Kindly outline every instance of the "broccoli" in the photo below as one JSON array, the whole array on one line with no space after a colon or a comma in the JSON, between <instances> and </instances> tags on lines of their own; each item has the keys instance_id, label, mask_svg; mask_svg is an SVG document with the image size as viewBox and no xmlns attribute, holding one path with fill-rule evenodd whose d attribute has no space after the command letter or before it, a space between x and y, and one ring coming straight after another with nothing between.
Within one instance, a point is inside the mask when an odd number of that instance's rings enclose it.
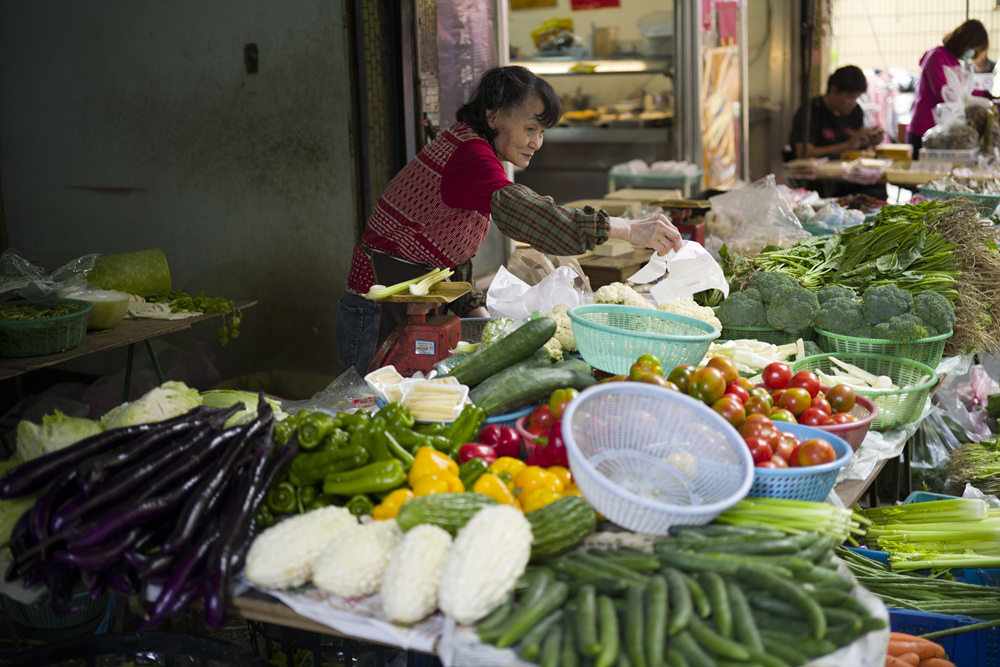
<instances>
[{"instance_id":1,"label":"broccoli","mask_svg":"<svg viewBox=\"0 0 1000 667\"><path fill-rule=\"evenodd\" d=\"M853 289L845 286L833 284L834 285L827 285L821 288L816 292L818 300L821 305L825 304L829 301L838 298L856 299L856 295Z\"/></svg>"},{"instance_id":2,"label":"broccoli","mask_svg":"<svg viewBox=\"0 0 1000 667\"><path fill-rule=\"evenodd\" d=\"M742 327L767 327L766 313L761 293L757 289L748 288L742 291L731 293L718 308L717 315L723 326Z\"/></svg>"},{"instance_id":3,"label":"broccoli","mask_svg":"<svg viewBox=\"0 0 1000 667\"><path fill-rule=\"evenodd\" d=\"M811 356L823 354L823 351L815 341L808 340L804 340L803 345L805 356Z\"/></svg>"},{"instance_id":4,"label":"broccoli","mask_svg":"<svg viewBox=\"0 0 1000 667\"><path fill-rule=\"evenodd\" d=\"M774 298L775 292L779 287L800 287L800 284L792 277L783 273L762 271L753 275L750 280L750 287L759 291L765 303L769 303Z\"/></svg>"},{"instance_id":5,"label":"broccoli","mask_svg":"<svg viewBox=\"0 0 1000 667\"><path fill-rule=\"evenodd\" d=\"M913 297L910 313L920 318L926 327L930 335L939 335L952 331L955 321L954 308L947 298L936 292L930 291L923 291Z\"/></svg>"},{"instance_id":6,"label":"broccoli","mask_svg":"<svg viewBox=\"0 0 1000 667\"><path fill-rule=\"evenodd\" d=\"M866 321L873 326L887 321L893 317L903 315L909 311L913 298L909 293L894 284L890 283L868 287L864 292L862 298L862 308Z\"/></svg>"},{"instance_id":7,"label":"broccoli","mask_svg":"<svg viewBox=\"0 0 1000 667\"><path fill-rule=\"evenodd\" d=\"M861 328L867 325L862 309L861 301L853 298L838 297L822 303L821 309L817 312L814 318L815 327L822 330L837 334L852 336Z\"/></svg>"},{"instance_id":8,"label":"broccoli","mask_svg":"<svg viewBox=\"0 0 1000 667\"><path fill-rule=\"evenodd\" d=\"M928 337L928 329L920 318L908 313L892 317L874 326L874 337L878 339L899 340L913 340Z\"/></svg>"},{"instance_id":9,"label":"broccoli","mask_svg":"<svg viewBox=\"0 0 1000 667\"><path fill-rule=\"evenodd\" d=\"M793 286L779 285L772 290L770 301L765 296L767 324L772 328L785 331L789 333L798 333L812 326L814 316L819 310L820 306L815 293L795 283Z\"/></svg>"}]
</instances>

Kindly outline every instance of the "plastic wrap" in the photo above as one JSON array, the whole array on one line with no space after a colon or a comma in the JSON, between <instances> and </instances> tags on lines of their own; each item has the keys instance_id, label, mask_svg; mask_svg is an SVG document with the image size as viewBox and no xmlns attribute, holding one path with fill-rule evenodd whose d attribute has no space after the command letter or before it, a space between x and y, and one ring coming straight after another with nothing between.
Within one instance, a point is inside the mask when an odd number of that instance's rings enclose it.
<instances>
[{"instance_id":1,"label":"plastic wrap","mask_svg":"<svg viewBox=\"0 0 1000 667\"><path fill-rule=\"evenodd\" d=\"M740 254L755 255L767 245L787 246L800 239L810 236L803 228L790 203L777 187L774 175L770 174L748 186L711 197L712 209L705 217L707 230L710 238L706 239L706 247L716 255L724 243L729 250Z\"/></svg>"}]
</instances>

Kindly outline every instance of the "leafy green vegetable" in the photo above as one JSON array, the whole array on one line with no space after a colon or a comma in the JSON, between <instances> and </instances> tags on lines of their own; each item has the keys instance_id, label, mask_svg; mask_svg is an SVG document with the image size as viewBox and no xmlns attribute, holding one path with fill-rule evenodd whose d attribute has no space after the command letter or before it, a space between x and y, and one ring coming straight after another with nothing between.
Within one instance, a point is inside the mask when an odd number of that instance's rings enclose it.
<instances>
[{"instance_id":1,"label":"leafy green vegetable","mask_svg":"<svg viewBox=\"0 0 1000 667\"><path fill-rule=\"evenodd\" d=\"M50 304L37 303L13 304L0 305L0 321L20 321L51 318L78 312L86 308L86 304L76 303L68 301L57 301Z\"/></svg>"},{"instance_id":2,"label":"leafy green vegetable","mask_svg":"<svg viewBox=\"0 0 1000 667\"><path fill-rule=\"evenodd\" d=\"M227 344L230 338L236 339L239 335L239 328L243 315L241 310L237 308L234 302L223 297L207 297L202 291L198 296L193 297L183 290L171 290L165 294L148 297L148 301L154 303L165 303L169 305L172 312L205 312L220 313L223 323L219 330L220 341L223 345Z\"/></svg>"},{"instance_id":3,"label":"leafy green vegetable","mask_svg":"<svg viewBox=\"0 0 1000 667\"><path fill-rule=\"evenodd\" d=\"M96 421L85 418L69 417L57 409L51 414L43 415L41 424L22 419L17 425L17 450L22 461L28 461L48 453L62 449L86 438L101 432L104 428Z\"/></svg>"},{"instance_id":4,"label":"leafy green vegetable","mask_svg":"<svg viewBox=\"0 0 1000 667\"><path fill-rule=\"evenodd\" d=\"M253 392L238 390L208 390L200 394L202 404L210 407L227 408L237 404L242 404L243 408L227 421L226 426L242 422L247 418L256 415L258 404L258 394ZM286 415L281 408L281 404L278 400L265 396L264 400L270 405L278 420L284 419Z\"/></svg>"},{"instance_id":5,"label":"leafy green vegetable","mask_svg":"<svg viewBox=\"0 0 1000 667\"><path fill-rule=\"evenodd\" d=\"M502 317L492 319L485 324L481 333L480 350L485 349L493 345L512 331L517 328L520 323L511 318Z\"/></svg>"},{"instance_id":6,"label":"leafy green vegetable","mask_svg":"<svg viewBox=\"0 0 1000 667\"><path fill-rule=\"evenodd\" d=\"M137 400L124 403L111 410L101 418L101 425L106 429L118 428L129 425L162 421L188 412L201 404L201 398L198 391L189 387L182 382L168 381L151 390Z\"/></svg>"},{"instance_id":7,"label":"leafy green vegetable","mask_svg":"<svg viewBox=\"0 0 1000 667\"><path fill-rule=\"evenodd\" d=\"M14 526L19 518L34 505L39 492L12 499L0 501L0 544L5 544L9 541ZM0 477L23 462L16 453L12 458L6 461L0 461ZM4 547L0 552L0 557L10 557L9 547Z\"/></svg>"}]
</instances>

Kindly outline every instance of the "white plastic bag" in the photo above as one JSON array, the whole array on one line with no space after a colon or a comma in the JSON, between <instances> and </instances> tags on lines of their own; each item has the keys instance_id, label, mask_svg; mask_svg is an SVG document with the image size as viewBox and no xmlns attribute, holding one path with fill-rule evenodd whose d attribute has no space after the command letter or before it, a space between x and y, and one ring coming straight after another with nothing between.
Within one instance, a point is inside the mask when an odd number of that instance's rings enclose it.
<instances>
[{"instance_id":1,"label":"white plastic bag","mask_svg":"<svg viewBox=\"0 0 1000 667\"><path fill-rule=\"evenodd\" d=\"M785 246L811 235L803 229L789 201L778 188L773 173L747 186L711 197L712 209L705 218L708 235L705 246L715 255L724 243L729 250L740 254L755 255L767 245Z\"/></svg>"},{"instance_id":2,"label":"white plastic bag","mask_svg":"<svg viewBox=\"0 0 1000 667\"><path fill-rule=\"evenodd\" d=\"M572 307L581 303L582 293L576 287L577 273L566 266L559 267L540 281L537 285L531 286L500 266L487 292L487 307L492 317L508 317L516 319L523 319L535 311L543 314L551 312L556 305L564 305Z\"/></svg>"},{"instance_id":3,"label":"white plastic bag","mask_svg":"<svg viewBox=\"0 0 1000 667\"><path fill-rule=\"evenodd\" d=\"M931 149L965 150L979 148L979 133L967 122L966 105L989 104L984 98L972 95L975 85L972 75L958 67L945 67L946 84L942 89L942 102L936 105L933 110L935 125L923 134L923 147Z\"/></svg>"}]
</instances>

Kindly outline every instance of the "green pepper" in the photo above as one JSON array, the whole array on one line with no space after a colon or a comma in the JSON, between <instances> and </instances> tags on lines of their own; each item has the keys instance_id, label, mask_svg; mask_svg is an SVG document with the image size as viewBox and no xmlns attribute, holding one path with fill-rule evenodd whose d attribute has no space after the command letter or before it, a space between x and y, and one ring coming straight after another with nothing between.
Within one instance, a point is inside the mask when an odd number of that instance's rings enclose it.
<instances>
[{"instance_id":1,"label":"green pepper","mask_svg":"<svg viewBox=\"0 0 1000 667\"><path fill-rule=\"evenodd\" d=\"M334 504L332 496L323 495L319 495L306 504L304 510L307 512Z\"/></svg>"},{"instance_id":2,"label":"green pepper","mask_svg":"<svg viewBox=\"0 0 1000 667\"><path fill-rule=\"evenodd\" d=\"M413 427L414 421L411 411L400 403L396 402L392 402L378 411L374 417L383 419L386 423L401 424L409 428Z\"/></svg>"},{"instance_id":3,"label":"green pepper","mask_svg":"<svg viewBox=\"0 0 1000 667\"><path fill-rule=\"evenodd\" d=\"M458 450L463 444L476 441L480 429L486 417L485 410L471 403L464 406L461 413L450 425L445 433L450 443L450 447L446 452L451 458L456 458Z\"/></svg>"},{"instance_id":4,"label":"green pepper","mask_svg":"<svg viewBox=\"0 0 1000 667\"><path fill-rule=\"evenodd\" d=\"M288 477L290 482L296 486L307 486L321 482L328 473L340 470L350 469L368 463L369 455L367 448L362 445L353 445L334 451L312 451L299 453L293 459L288 469ZM353 461L353 464L338 463L342 461Z\"/></svg>"},{"instance_id":5,"label":"green pepper","mask_svg":"<svg viewBox=\"0 0 1000 667\"><path fill-rule=\"evenodd\" d=\"M299 513L304 513L306 506L318 497L319 491L316 486L305 486L297 488L296 492L296 498L297 508Z\"/></svg>"},{"instance_id":6,"label":"green pepper","mask_svg":"<svg viewBox=\"0 0 1000 667\"><path fill-rule=\"evenodd\" d=\"M344 412L338 413L338 426L341 428L351 432L360 427L367 425L371 418L370 414L363 410L358 410L353 413L346 413Z\"/></svg>"},{"instance_id":7,"label":"green pepper","mask_svg":"<svg viewBox=\"0 0 1000 667\"><path fill-rule=\"evenodd\" d=\"M320 446L321 449L326 451L344 449L349 445L350 439L350 433L346 430L335 426L323 439Z\"/></svg>"},{"instance_id":8,"label":"green pepper","mask_svg":"<svg viewBox=\"0 0 1000 667\"><path fill-rule=\"evenodd\" d=\"M260 505L255 518L256 526L260 529L266 528L272 526L275 521L273 514L266 504L266 503Z\"/></svg>"},{"instance_id":9,"label":"green pepper","mask_svg":"<svg viewBox=\"0 0 1000 667\"><path fill-rule=\"evenodd\" d=\"M389 448L387 439L384 435L387 433L388 427L381 418L375 417L365 431L367 436L365 440L366 445L371 461L384 461L393 458Z\"/></svg>"},{"instance_id":10,"label":"green pepper","mask_svg":"<svg viewBox=\"0 0 1000 667\"><path fill-rule=\"evenodd\" d=\"M443 452L448 451L451 447L451 440L443 435L439 434L423 434L413 429L398 426L392 428L392 432L397 441L406 449L412 453L421 447L427 446Z\"/></svg>"},{"instance_id":11,"label":"green pepper","mask_svg":"<svg viewBox=\"0 0 1000 667\"><path fill-rule=\"evenodd\" d=\"M407 474L402 462L395 458L389 460L370 463L354 470L330 474L325 477L323 484L323 490L324 494L353 496L362 493L374 493L393 489L405 483Z\"/></svg>"},{"instance_id":12,"label":"green pepper","mask_svg":"<svg viewBox=\"0 0 1000 667\"><path fill-rule=\"evenodd\" d=\"M292 436L296 431L297 426L294 420L290 418L285 419L275 423L273 434L275 442L278 446L284 447L290 441Z\"/></svg>"},{"instance_id":13,"label":"green pepper","mask_svg":"<svg viewBox=\"0 0 1000 667\"><path fill-rule=\"evenodd\" d=\"M336 427L337 418L330 414L320 411L316 411L308 414L298 422L297 433L299 444L302 449L313 449L319 446L325 436Z\"/></svg>"},{"instance_id":14,"label":"green pepper","mask_svg":"<svg viewBox=\"0 0 1000 667\"><path fill-rule=\"evenodd\" d=\"M345 506L352 514L359 518L367 515L371 515L374 508L374 503L368 495L364 494L356 494L349 499Z\"/></svg>"},{"instance_id":15,"label":"green pepper","mask_svg":"<svg viewBox=\"0 0 1000 667\"><path fill-rule=\"evenodd\" d=\"M475 482L481 475L489 470L489 465L485 459L476 457L469 460L459 466L459 478L466 490L470 490Z\"/></svg>"},{"instance_id":16,"label":"green pepper","mask_svg":"<svg viewBox=\"0 0 1000 667\"><path fill-rule=\"evenodd\" d=\"M391 431L387 430L382 434L388 446L389 452L403 463L404 466L408 471L414 462L414 455L409 452L406 448L402 446Z\"/></svg>"},{"instance_id":17,"label":"green pepper","mask_svg":"<svg viewBox=\"0 0 1000 667\"><path fill-rule=\"evenodd\" d=\"M447 422L435 421L415 425L413 430L420 434L427 435L443 435L450 425Z\"/></svg>"},{"instance_id":18,"label":"green pepper","mask_svg":"<svg viewBox=\"0 0 1000 667\"><path fill-rule=\"evenodd\" d=\"M289 514L297 512L297 505L296 488L289 482L281 482L270 489L266 497L265 505L274 513Z\"/></svg>"}]
</instances>

